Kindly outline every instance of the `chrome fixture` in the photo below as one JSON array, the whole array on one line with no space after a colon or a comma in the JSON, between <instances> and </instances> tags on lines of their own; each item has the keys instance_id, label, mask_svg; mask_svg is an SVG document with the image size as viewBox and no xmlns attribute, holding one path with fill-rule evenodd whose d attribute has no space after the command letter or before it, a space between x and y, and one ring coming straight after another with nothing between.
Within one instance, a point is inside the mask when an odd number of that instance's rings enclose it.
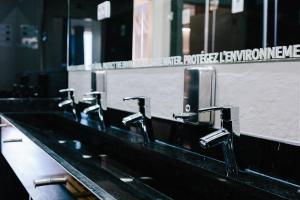
<instances>
[{"instance_id":1,"label":"chrome fixture","mask_svg":"<svg viewBox=\"0 0 300 200\"><path fill-rule=\"evenodd\" d=\"M139 108L139 112L128 116L124 118L123 117L122 123L126 126L136 125L141 131L141 133L144 139L145 144L151 142L149 141L154 141L154 139L151 121L151 115L150 98L148 97L141 96L139 97L135 97L123 98L123 101L132 100L137 100L138 102Z\"/></svg>"},{"instance_id":2,"label":"chrome fixture","mask_svg":"<svg viewBox=\"0 0 300 200\"><path fill-rule=\"evenodd\" d=\"M89 96L91 97L87 97L83 98L83 101L88 101L93 103L94 104L89 107L85 108L83 111L84 114L87 114L93 112L97 112L97 113L99 120L102 131L106 129L106 126L104 118L104 111L101 104L101 97L102 93L97 91L93 91L95 92L86 93L85 96Z\"/></svg>"},{"instance_id":3,"label":"chrome fixture","mask_svg":"<svg viewBox=\"0 0 300 200\"><path fill-rule=\"evenodd\" d=\"M236 175L238 172L238 166L235 157L234 149L233 144L233 135L240 136L239 123L239 108L230 106L222 106L220 107L213 107L198 109L199 113L215 111L220 111L221 125L220 129L203 137L199 139L200 145L204 148L209 148L221 144L223 145L223 152L226 168L227 175Z\"/></svg>"},{"instance_id":4,"label":"chrome fixture","mask_svg":"<svg viewBox=\"0 0 300 200\"><path fill-rule=\"evenodd\" d=\"M75 105L74 94L74 89L70 88L66 88L68 89L62 89L58 91L61 93L66 93L68 94L67 99L66 99L57 105L61 108L62 108L68 105L71 107L72 111L73 114L76 121L78 121L78 117Z\"/></svg>"},{"instance_id":5,"label":"chrome fixture","mask_svg":"<svg viewBox=\"0 0 300 200\"><path fill-rule=\"evenodd\" d=\"M223 151L227 174L238 174L238 168L235 157L233 146L233 135L240 135L239 128L239 108L227 106L221 107L215 107L216 85L216 71L213 67L207 66L209 67L200 67L186 68L184 72L184 86L183 113L177 115L173 114L174 119L182 119L186 123L190 123L198 125L201 124L211 126L213 126L215 121L215 112L211 111L220 111L221 125L220 129L199 139L200 144L203 148L207 148L221 144L223 145Z\"/></svg>"},{"instance_id":6,"label":"chrome fixture","mask_svg":"<svg viewBox=\"0 0 300 200\"><path fill-rule=\"evenodd\" d=\"M210 107L215 105L215 101L216 73L215 69L209 66L207 67L200 67L186 68L184 72L184 83L183 106L183 113L176 115L174 113L173 117L176 119L181 119L185 122L195 124L205 124L213 127L214 121L214 113L210 112L205 114L198 113L198 109L205 107Z\"/></svg>"}]
</instances>

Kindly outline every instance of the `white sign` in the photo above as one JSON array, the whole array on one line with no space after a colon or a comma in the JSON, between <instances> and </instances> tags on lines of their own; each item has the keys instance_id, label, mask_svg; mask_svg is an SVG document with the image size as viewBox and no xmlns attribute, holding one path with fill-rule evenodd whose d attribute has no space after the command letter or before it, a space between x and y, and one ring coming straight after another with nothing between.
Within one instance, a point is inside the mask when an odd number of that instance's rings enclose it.
<instances>
[{"instance_id":1,"label":"white sign","mask_svg":"<svg viewBox=\"0 0 300 200\"><path fill-rule=\"evenodd\" d=\"M244 11L244 0L232 0L232 11L233 15L235 13L239 13Z\"/></svg>"},{"instance_id":2,"label":"white sign","mask_svg":"<svg viewBox=\"0 0 300 200\"><path fill-rule=\"evenodd\" d=\"M210 11L216 11L218 9L219 5L219 0L210 0Z\"/></svg>"},{"instance_id":3,"label":"white sign","mask_svg":"<svg viewBox=\"0 0 300 200\"><path fill-rule=\"evenodd\" d=\"M112 17L111 16L111 3L110 1L106 1L98 5L97 12L97 18L99 21L104 19Z\"/></svg>"}]
</instances>

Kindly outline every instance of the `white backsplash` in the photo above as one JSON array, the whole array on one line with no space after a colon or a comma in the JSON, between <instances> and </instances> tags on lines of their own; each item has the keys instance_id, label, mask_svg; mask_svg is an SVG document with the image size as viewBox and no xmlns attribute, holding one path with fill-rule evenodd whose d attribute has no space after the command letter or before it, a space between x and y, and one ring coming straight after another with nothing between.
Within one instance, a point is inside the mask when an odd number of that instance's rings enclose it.
<instances>
[{"instance_id":1,"label":"white backsplash","mask_svg":"<svg viewBox=\"0 0 300 200\"><path fill-rule=\"evenodd\" d=\"M68 84L69 88L71 88L75 89L74 95L75 97L75 101L77 102L82 99L84 94L91 91L91 71L69 71L68 76Z\"/></svg>"},{"instance_id":2,"label":"white backsplash","mask_svg":"<svg viewBox=\"0 0 300 200\"><path fill-rule=\"evenodd\" d=\"M217 72L217 105L236 105L240 107L240 124L242 134L245 134L300 145L300 132L299 128L300 122L300 62L270 62L268 63L251 63L237 64L215 65ZM184 67L163 67L161 68L127 69L121 70L108 70L107 75L108 107L129 111L137 111L137 106L136 102L123 102L122 98L128 96L138 96L143 95L151 97L151 101L152 115L163 118L172 119L172 114L182 112L183 96L183 77ZM69 85L76 90L76 97L81 98L82 94L90 90L91 86L91 80L90 71L69 71Z\"/></svg>"}]
</instances>

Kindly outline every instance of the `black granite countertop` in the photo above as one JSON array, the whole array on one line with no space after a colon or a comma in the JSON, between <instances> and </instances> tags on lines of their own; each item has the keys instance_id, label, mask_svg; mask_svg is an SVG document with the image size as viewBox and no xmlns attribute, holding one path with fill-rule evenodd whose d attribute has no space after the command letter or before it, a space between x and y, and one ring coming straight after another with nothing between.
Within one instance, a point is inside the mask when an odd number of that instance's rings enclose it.
<instances>
[{"instance_id":1,"label":"black granite countertop","mask_svg":"<svg viewBox=\"0 0 300 200\"><path fill-rule=\"evenodd\" d=\"M52 114L49 113L31 114L4 114L3 117L10 121L12 124L38 145L58 162L78 180L96 195L100 198L107 199L170 199L167 195L161 193L165 193L175 199L197 199L200 195L204 199L213 199L210 197L218 197L218 199L300 199L300 186L274 178L249 170L240 171L237 176L227 176L224 163L220 161L194 153L188 150L169 145L158 141L154 143L146 144L142 144L142 137L116 128L111 128L104 132L100 130L98 124L92 121L86 120L81 120L81 124L73 122L74 134L68 135L59 132L59 129L48 127L44 124L38 125L42 120L46 120L50 116L58 116L73 121L69 117L60 113ZM168 185L178 188L165 188L164 180L169 179ZM148 183L142 179L152 179L154 176L154 183ZM142 165L149 166L149 169L137 170ZM190 194L183 194L175 190L179 190L192 192ZM57 126L69 126L66 120ZM143 161L144 163L133 164L132 160ZM120 162L120 160L128 160L128 163L124 162ZM107 149L111 150L111 154L108 153ZM196 191L199 191L199 195L196 195ZM161 177L155 176L159 173ZM82 158L90 156L92 158ZM174 183L179 180L180 182Z\"/></svg>"},{"instance_id":2,"label":"black granite countertop","mask_svg":"<svg viewBox=\"0 0 300 200\"><path fill-rule=\"evenodd\" d=\"M51 130L44 132L34 127L30 127L24 124L21 124L10 118L4 116L9 122L29 138L53 158L75 178L89 189L94 194L101 199L122 199L126 200L133 199L171 199L142 183L123 171L128 171L125 166L122 165L110 158L107 158L106 155L99 152L92 152L83 144L78 141L66 137L50 131Z\"/></svg>"}]
</instances>

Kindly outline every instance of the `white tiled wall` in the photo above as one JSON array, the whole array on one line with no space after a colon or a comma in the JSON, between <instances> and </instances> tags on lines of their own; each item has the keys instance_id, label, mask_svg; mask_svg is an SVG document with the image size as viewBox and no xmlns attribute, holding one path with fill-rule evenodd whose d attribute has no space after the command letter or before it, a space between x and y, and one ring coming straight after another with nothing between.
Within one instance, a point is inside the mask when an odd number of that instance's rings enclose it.
<instances>
[{"instance_id":1,"label":"white tiled wall","mask_svg":"<svg viewBox=\"0 0 300 200\"><path fill-rule=\"evenodd\" d=\"M300 120L300 62L272 62L268 63L220 65L215 65L217 72L217 105L236 105L240 107L240 124L242 134L251 135L270 139L283 141L289 143L300 145L300 132L299 128ZM121 98L128 96L145 95L151 97L152 115L163 118L172 119L172 114L182 112L183 96L183 67L167 67L163 68L154 68L115 70L110 70L107 72L108 98L108 106L119 109L130 111L136 111L137 107L136 103L123 102ZM78 91L80 95L90 89L90 82L89 72L83 72L71 71L69 74L69 84Z\"/></svg>"}]
</instances>

